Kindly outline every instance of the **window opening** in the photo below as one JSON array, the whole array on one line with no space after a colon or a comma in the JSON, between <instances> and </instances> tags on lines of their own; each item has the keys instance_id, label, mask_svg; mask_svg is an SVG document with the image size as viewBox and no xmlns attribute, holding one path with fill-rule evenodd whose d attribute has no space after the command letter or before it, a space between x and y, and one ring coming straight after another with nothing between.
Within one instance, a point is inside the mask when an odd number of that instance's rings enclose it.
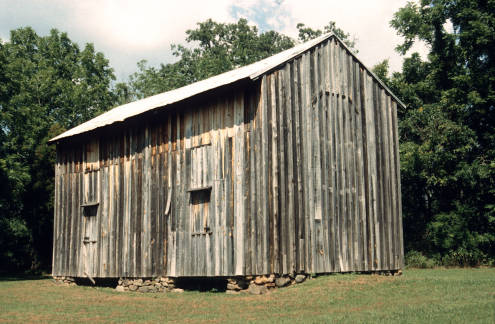
<instances>
[{"instance_id":1,"label":"window opening","mask_svg":"<svg viewBox=\"0 0 495 324\"><path fill-rule=\"evenodd\" d=\"M211 182L211 168L212 164L211 159L212 145L205 145L190 149L190 181L188 190L190 197L190 211L191 231L192 235L204 235L211 234L211 231L209 221L209 211L212 187Z\"/></svg>"}]
</instances>

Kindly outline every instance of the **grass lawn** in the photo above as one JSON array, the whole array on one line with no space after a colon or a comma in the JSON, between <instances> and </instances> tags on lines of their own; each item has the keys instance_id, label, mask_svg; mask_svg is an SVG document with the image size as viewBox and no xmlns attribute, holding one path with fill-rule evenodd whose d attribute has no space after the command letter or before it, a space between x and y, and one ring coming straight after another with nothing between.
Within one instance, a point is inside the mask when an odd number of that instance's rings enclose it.
<instances>
[{"instance_id":1,"label":"grass lawn","mask_svg":"<svg viewBox=\"0 0 495 324\"><path fill-rule=\"evenodd\" d=\"M258 322L317 323L324 322L355 323L495 323L495 268L490 268L476 269L454 269L406 270L401 277L391 277L372 275L332 275L319 277L291 287L275 290L266 295L256 296L244 294L230 295L223 293L190 291L164 294L119 293L112 289L75 286L68 287L55 284L52 280L35 278L28 279L0 278L0 322L172 322L185 323L208 322Z\"/></svg>"}]
</instances>

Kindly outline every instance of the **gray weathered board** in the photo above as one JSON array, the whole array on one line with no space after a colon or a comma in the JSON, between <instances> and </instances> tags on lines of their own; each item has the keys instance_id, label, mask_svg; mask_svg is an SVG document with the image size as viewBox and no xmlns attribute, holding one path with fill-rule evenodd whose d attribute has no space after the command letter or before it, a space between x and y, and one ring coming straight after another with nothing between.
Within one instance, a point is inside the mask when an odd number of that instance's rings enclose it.
<instances>
[{"instance_id":1,"label":"gray weathered board","mask_svg":"<svg viewBox=\"0 0 495 324\"><path fill-rule=\"evenodd\" d=\"M66 139L57 146L53 267L53 275L106 277L199 276L223 276L297 272L318 273L400 269L403 265L403 254L397 116L397 101L334 39L330 39L261 76L256 82L234 84L226 91L209 96L194 104L180 103L158 117L152 115L114 130L86 134L77 140Z\"/></svg>"}]
</instances>

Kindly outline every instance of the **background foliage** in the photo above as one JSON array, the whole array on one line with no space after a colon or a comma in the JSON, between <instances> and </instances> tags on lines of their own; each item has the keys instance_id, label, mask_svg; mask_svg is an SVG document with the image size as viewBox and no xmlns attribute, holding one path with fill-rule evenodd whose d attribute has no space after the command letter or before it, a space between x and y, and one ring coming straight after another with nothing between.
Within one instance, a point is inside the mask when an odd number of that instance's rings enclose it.
<instances>
[{"instance_id":1,"label":"background foliage","mask_svg":"<svg viewBox=\"0 0 495 324\"><path fill-rule=\"evenodd\" d=\"M410 3L395 14L391 24L405 40L396 48L404 55L416 41L421 40L429 46L429 53L426 61L422 61L417 52L404 60L402 72L393 74L387 81L391 88L407 104L407 109L400 112L402 192L406 250L420 252L446 265L473 265L492 262L495 256L495 46L495 1L481 1L423 0L418 4Z\"/></svg>"},{"instance_id":2,"label":"background foliage","mask_svg":"<svg viewBox=\"0 0 495 324\"><path fill-rule=\"evenodd\" d=\"M409 261L423 266L444 265L471 265L493 263L495 258L495 6L494 0L423 0L419 4L409 3L398 11L390 23L405 40L396 49L405 56L416 41L423 41L428 45L429 53L425 61L415 52L404 59L402 71L389 74L387 59L372 69L408 107L399 111L402 191L405 243ZM13 30L9 41L0 43L0 183L0 263L3 271L49 270L51 263L53 203L53 165L55 157L54 147L46 144L48 139L114 106L176 88L259 60L332 30L355 52L356 39L339 28L331 21L319 31L298 23L298 41L274 31L260 32L241 18L237 23L224 24L209 20L198 23L196 29L186 31L186 45L171 45L177 62L153 67L142 61L138 62L138 71L131 75L127 82L114 83L115 77L112 69L102 53L96 52L92 44L86 44L82 50L63 33L54 30L47 36L39 36L30 27Z\"/></svg>"},{"instance_id":3,"label":"background foliage","mask_svg":"<svg viewBox=\"0 0 495 324\"><path fill-rule=\"evenodd\" d=\"M82 50L68 38L67 34L52 30L48 36L40 37L30 28L22 28L11 31L9 42L0 43L0 237L0 263L3 271L35 270L42 268L49 269L51 263L54 173L55 147L47 145L47 141L55 135L88 119L105 110L115 102L115 96L111 90L111 83L115 78L112 70L102 53L95 52L93 45L87 44Z\"/></svg>"}]
</instances>

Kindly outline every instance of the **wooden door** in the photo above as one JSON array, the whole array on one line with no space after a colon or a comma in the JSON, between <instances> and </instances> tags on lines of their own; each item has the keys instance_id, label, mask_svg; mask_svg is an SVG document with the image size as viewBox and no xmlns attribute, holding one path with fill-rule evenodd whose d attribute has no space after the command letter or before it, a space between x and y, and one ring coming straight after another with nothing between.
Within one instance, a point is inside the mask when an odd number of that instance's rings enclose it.
<instances>
[{"instance_id":1,"label":"wooden door","mask_svg":"<svg viewBox=\"0 0 495 324\"><path fill-rule=\"evenodd\" d=\"M83 275L91 278L96 276L96 259L97 237L97 226L98 204L94 203L89 203L83 206L83 240L82 252L83 258Z\"/></svg>"},{"instance_id":2,"label":"wooden door","mask_svg":"<svg viewBox=\"0 0 495 324\"><path fill-rule=\"evenodd\" d=\"M80 263L80 275L86 277L92 278L98 276L98 257L97 250L99 227L99 190L100 186L99 171L99 146L98 140L93 140L85 145L84 156L83 200L81 204L82 212L82 247Z\"/></svg>"},{"instance_id":3,"label":"wooden door","mask_svg":"<svg viewBox=\"0 0 495 324\"><path fill-rule=\"evenodd\" d=\"M189 252L191 259L191 268L188 275L197 276L205 276L211 273L211 265L213 261L212 244L211 244L213 233L210 211L211 207L212 183L212 173L211 169L212 163L212 145L206 145L190 149L190 164L189 199L189 230L191 237L191 249Z\"/></svg>"}]
</instances>

